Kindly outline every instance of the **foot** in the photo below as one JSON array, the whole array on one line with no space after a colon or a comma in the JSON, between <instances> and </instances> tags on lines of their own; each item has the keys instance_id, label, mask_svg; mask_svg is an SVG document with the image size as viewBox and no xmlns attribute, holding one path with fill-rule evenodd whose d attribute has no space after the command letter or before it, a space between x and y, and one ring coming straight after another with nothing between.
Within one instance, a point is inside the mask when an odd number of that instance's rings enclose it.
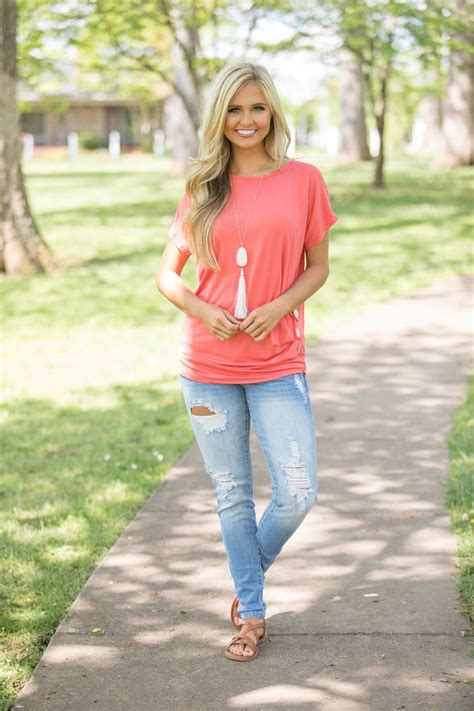
<instances>
[{"instance_id":1,"label":"foot","mask_svg":"<svg viewBox=\"0 0 474 711\"><path fill-rule=\"evenodd\" d=\"M254 623L259 622L263 623L263 618L250 617L252 618L241 618L243 626L240 631L241 634L248 634L255 642L264 635L263 627L261 628L248 631L245 623L250 622ZM229 647L229 651L237 655L252 656L253 654L251 647L243 642L236 642Z\"/></svg>"}]
</instances>

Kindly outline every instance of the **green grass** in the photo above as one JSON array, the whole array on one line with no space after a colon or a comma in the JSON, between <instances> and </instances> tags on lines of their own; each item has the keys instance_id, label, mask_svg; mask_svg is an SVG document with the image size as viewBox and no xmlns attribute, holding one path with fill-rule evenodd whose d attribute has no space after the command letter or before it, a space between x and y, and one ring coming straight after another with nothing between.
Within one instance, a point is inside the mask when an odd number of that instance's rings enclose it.
<instances>
[{"instance_id":1,"label":"green grass","mask_svg":"<svg viewBox=\"0 0 474 711\"><path fill-rule=\"evenodd\" d=\"M447 504L450 509L452 524L456 534L458 545L458 561L460 574L459 587L463 611L467 614L471 622L471 633L474 634L474 479L474 375L469 380L466 398L454 416L453 423L448 443L448 449L450 465L450 473L447 490ZM474 648L470 651L474 657Z\"/></svg>"},{"instance_id":2,"label":"green grass","mask_svg":"<svg viewBox=\"0 0 474 711\"><path fill-rule=\"evenodd\" d=\"M41 230L63 267L52 275L3 278L1 284L4 319L3 426L3 462L0 495L0 627L2 634L0 653L0 711L7 709L32 672L51 636L93 569L172 465L193 440L179 387L176 359L183 314L155 290L154 273L167 238L167 229L183 189L183 180L168 177L168 160L136 155L113 160L106 157L82 156L77 161L36 159L26 166L27 186ZM371 189L373 165L331 166L330 160L309 151L300 156L322 168L339 221L330 232L331 275L324 288L305 303L307 345L375 302L448 276L472 270L469 231L471 168L434 173L424 160L393 159L387 162L387 190ZM182 275L192 289L196 286L195 266L190 259Z\"/></svg>"}]
</instances>

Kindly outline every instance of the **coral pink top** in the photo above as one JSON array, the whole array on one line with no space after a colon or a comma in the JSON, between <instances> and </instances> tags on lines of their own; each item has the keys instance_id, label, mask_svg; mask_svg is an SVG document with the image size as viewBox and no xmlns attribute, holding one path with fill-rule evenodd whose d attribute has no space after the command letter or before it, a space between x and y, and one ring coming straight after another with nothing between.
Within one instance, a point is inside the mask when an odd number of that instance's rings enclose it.
<instances>
[{"instance_id":1,"label":"coral pink top","mask_svg":"<svg viewBox=\"0 0 474 711\"><path fill-rule=\"evenodd\" d=\"M277 298L291 287L304 270L304 250L320 242L328 230L338 219L331 207L328 191L321 172L314 165L298 160L290 160L280 169L263 177L249 221L244 243L248 254L248 263L244 268L247 291L248 312ZM214 336L200 320L187 314L182 327L178 373L193 380L211 383L246 383L266 381L291 374L306 372L304 326L304 305L301 304L283 318L263 341L256 341L243 330L223 342ZM197 264L198 285L195 294L205 301L221 307L234 314L240 271L235 256L241 243L230 196L213 227L213 248L222 271L218 272ZM230 175L242 238L248 215L260 177ZM191 254L191 249L181 229L180 219L190 203L186 193L178 206L168 234L182 253Z\"/></svg>"}]
</instances>

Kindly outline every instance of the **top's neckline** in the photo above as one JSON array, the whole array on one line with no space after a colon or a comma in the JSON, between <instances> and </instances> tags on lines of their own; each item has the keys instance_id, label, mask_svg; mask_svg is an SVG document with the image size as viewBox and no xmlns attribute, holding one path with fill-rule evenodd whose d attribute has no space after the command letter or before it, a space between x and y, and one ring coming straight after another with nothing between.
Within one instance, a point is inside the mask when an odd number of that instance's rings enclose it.
<instances>
[{"instance_id":1,"label":"top's neckline","mask_svg":"<svg viewBox=\"0 0 474 711\"><path fill-rule=\"evenodd\" d=\"M248 176L229 173L232 179L237 179L256 180L268 178L280 173L287 168L290 164L294 162L294 159L289 159L287 163L278 169L268 174L261 176Z\"/></svg>"}]
</instances>

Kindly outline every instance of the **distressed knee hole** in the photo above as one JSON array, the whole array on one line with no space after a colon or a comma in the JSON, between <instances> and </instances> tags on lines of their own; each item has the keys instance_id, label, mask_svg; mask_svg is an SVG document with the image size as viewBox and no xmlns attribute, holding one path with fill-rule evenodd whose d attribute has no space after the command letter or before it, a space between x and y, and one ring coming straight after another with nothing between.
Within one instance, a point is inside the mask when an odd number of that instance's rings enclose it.
<instances>
[{"instance_id":1,"label":"distressed knee hole","mask_svg":"<svg viewBox=\"0 0 474 711\"><path fill-rule=\"evenodd\" d=\"M281 464L286 476L287 485L291 495L295 497L298 511L303 512L311 502L307 500L313 490L310 484L310 478L304 464L301 460L299 445L296 439L290 437L290 456L289 460Z\"/></svg>"},{"instance_id":2,"label":"distressed knee hole","mask_svg":"<svg viewBox=\"0 0 474 711\"><path fill-rule=\"evenodd\" d=\"M208 408L203 406L193 406L191 409L192 414L204 416L208 416L216 414Z\"/></svg>"},{"instance_id":3,"label":"distressed knee hole","mask_svg":"<svg viewBox=\"0 0 474 711\"><path fill-rule=\"evenodd\" d=\"M190 411L192 416L201 426L206 434L222 431L227 428L227 410L221 410L215 411L209 403L191 404Z\"/></svg>"},{"instance_id":4,"label":"distressed knee hole","mask_svg":"<svg viewBox=\"0 0 474 711\"><path fill-rule=\"evenodd\" d=\"M227 471L223 472L215 473L206 465L206 470L210 476L214 484L215 489L218 496L226 499L228 494L232 489L236 487L236 483L234 478L231 472Z\"/></svg>"}]
</instances>

